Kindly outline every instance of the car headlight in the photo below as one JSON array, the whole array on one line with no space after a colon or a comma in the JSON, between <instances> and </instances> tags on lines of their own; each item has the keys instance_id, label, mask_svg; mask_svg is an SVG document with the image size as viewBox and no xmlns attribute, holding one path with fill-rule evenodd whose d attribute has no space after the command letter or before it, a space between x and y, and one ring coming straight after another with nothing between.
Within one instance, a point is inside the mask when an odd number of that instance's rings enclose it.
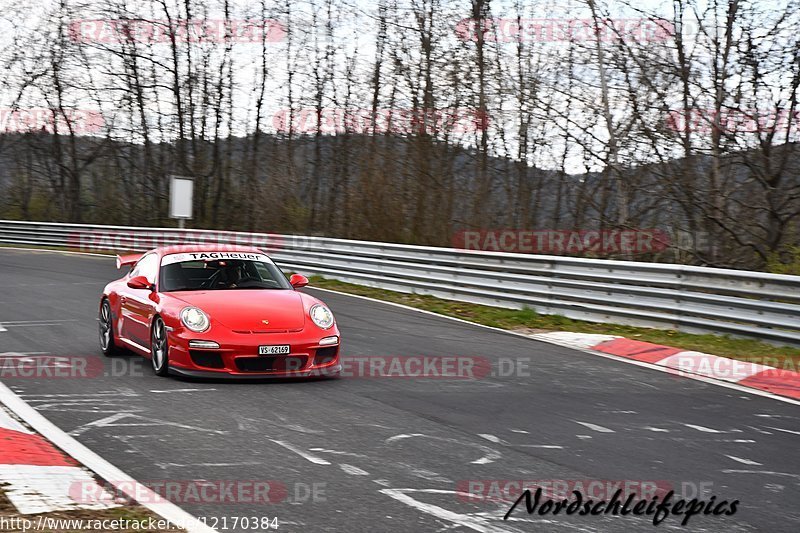
<instances>
[{"instance_id":1,"label":"car headlight","mask_svg":"<svg viewBox=\"0 0 800 533\"><path fill-rule=\"evenodd\" d=\"M210 324L208 316L200 309L196 307L186 307L181 311L180 316L183 325L189 329L196 332L204 332L209 328Z\"/></svg>"},{"instance_id":2,"label":"car headlight","mask_svg":"<svg viewBox=\"0 0 800 533\"><path fill-rule=\"evenodd\" d=\"M313 322L319 327L323 329L329 329L334 323L334 319L332 314L326 306L320 304L316 304L310 308L309 314Z\"/></svg>"}]
</instances>

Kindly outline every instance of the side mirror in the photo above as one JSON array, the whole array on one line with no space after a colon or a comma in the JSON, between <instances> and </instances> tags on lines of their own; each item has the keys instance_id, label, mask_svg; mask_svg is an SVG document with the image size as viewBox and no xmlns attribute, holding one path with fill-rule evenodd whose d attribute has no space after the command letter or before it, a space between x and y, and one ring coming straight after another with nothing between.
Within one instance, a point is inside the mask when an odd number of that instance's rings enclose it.
<instances>
[{"instance_id":1,"label":"side mirror","mask_svg":"<svg viewBox=\"0 0 800 533\"><path fill-rule=\"evenodd\" d=\"M153 288L152 284L148 280L145 276L137 276L132 278L127 282L127 286L133 289L143 289L152 290Z\"/></svg>"},{"instance_id":2,"label":"side mirror","mask_svg":"<svg viewBox=\"0 0 800 533\"><path fill-rule=\"evenodd\" d=\"M298 274L294 274L290 277L289 281L292 287L296 289L301 288L309 284L309 280L305 276Z\"/></svg>"}]
</instances>

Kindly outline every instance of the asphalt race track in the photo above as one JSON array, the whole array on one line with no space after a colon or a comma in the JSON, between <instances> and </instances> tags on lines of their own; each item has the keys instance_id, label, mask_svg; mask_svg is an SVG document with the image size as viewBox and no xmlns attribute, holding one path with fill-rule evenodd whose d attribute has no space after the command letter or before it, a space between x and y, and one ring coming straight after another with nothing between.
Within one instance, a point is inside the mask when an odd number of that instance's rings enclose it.
<instances>
[{"instance_id":1,"label":"asphalt race track","mask_svg":"<svg viewBox=\"0 0 800 533\"><path fill-rule=\"evenodd\" d=\"M376 302L308 289L329 303L342 329L345 356L473 356L490 358L495 375L465 379L403 378L358 376L325 381L199 382L155 377L145 359L130 355L107 360L99 351L96 320L99 293L106 282L120 276L110 258L0 249L0 352L81 357L103 366L103 371L77 378L13 377L2 380L63 430L146 485L168 480L188 483L269 482L285 491L275 503L201 502L182 496L177 503L195 515L221 520L226 517L277 517L280 531L404 532L645 531L800 531L800 413L798 406ZM469 483L487 480L649 481L695 496L741 501L735 516L693 516L685 528L672 516L654 528L651 517L528 515L521 504L508 522L501 520L511 503L494 498L472 501L456 493ZM499 370L500 361L518 361L514 373Z\"/></svg>"}]
</instances>

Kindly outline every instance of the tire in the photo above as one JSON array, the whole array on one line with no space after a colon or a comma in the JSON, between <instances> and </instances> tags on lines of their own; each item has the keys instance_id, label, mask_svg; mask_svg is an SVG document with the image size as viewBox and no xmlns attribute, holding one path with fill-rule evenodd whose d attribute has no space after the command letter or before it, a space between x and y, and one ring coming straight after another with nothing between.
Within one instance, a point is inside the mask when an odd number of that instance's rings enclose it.
<instances>
[{"instance_id":1,"label":"tire","mask_svg":"<svg viewBox=\"0 0 800 533\"><path fill-rule=\"evenodd\" d=\"M111 357L120 353L121 350L116 346L114 337L113 322L110 304L108 299L103 299L98 317L100 345L102 352L106 357Z\"/></svg>"},{"instance_id":2,"label":"tire","mask_svg":"<svg viewBox=\"0 0 800 533\"><path fill-rule=\"evenodd\" d=\"M156 316L153 321L153 325L151 331L151 361L153 369L156 375L163 377L167 376L169 372L168 355L168 343L166 327L161 317Z\"/></svg>"}]
</instances>

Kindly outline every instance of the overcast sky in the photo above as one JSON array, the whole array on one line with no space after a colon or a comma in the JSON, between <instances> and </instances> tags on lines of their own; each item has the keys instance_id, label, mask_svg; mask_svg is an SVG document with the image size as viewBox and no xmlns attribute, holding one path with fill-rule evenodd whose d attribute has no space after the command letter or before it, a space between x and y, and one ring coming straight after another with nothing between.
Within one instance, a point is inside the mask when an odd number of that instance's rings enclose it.
<instances>
[{"instance_id":1,"label":"overcast sky","mask_svg":"<svg viewBox=\"0 0 800 533\"><path fill-rule=\"evenodd\" d=\"M305 40L305 47L295 46L297 76L293 89L295 96L309 94L311 75L310 68L316 52L322 53L328 43L337 50L335 60L337 79L341 80L349 58L356 57L356 69L364 72L360 79L367 79L375 58L376 22L377 2L362 0L334 0L339 8L335 14L333 40L321 36L325 14L320 12L319 32L313 32L312 4L306 1L292 2L292 17L288 22L276 2L268 2L268 17L292 26L297 40ZM58 0L48 0L32 3L27 0L0 0L0 57L7 60L15 44L36 34L44 25L43 20L58 7ZM236 77L235 107L241 123L249 123L256 95L253 90L254 80L259 78L258 55L260 51L260 43L236 43L233 48ZM591 13L581 0L532 2L524 0L497 0L491 3L494 18L516 18L516 3L524 6L529 18L570 19L587 19ZM274 126L272 118L278 116L286 106L288 83L287 42L283 40L270 44L269 76L266 107L267 131ZM446 50L458 45L457 23L469 16L468 0L457 1L445 0L442 4L443 18L442 29L437 36L439 46ZM638 10L672 19L672 1L638 0L632 3L616 1L609 2L608 15L616 20L642 17ZM513 136L519 118L513 111L514 101L495 102L492 117L494 133L501 128ZM6 83L0 95L0 108L7 108L16 102L22 66L0 73ZM233 0L232 19L261 18L257 2ZM74 7L78 18L106 18L97 8L102 2L64 0ZM371 95L369 85L363 83L354 88L351 107L368 107ZM145 18L153 18L154 1L127 2L129 10ZM45 105L43 95L30 91L17 103L21 107L41 107ZM97 109L98 105L88 93L77 92L72 103L79 108ZM222 19L221 1L209 0L206 19ZM781 9L789 2L760 0L752 5L765 9ZM551 166L547 160L561 151L557 143L551 146L553 154L543 153L543 159L531 162L544 167ZM333 95L341 96L344 82L338 81L329 96L330 107L336 107ZM114 64L97 64L91 75L102 77L104 68L115 69ZM106 105L100 111L111 120L118 111L113 105ZM537 43L543 51L556 50L565 43ZM586 162L578 158L569 166L576 172L584 170ZM499 48L513 54L515 43L500 43ZM688 23L683 34L691 39L696 27ZM153 47L168 58L169 47L165 44ZM697 1L697 11L702 13L706 6L706 1ZM411 2L402 0L399 4L402 13ZM225 45L218 44L214 53L221 54ZM152 116L156 116L159 110L153 101ZM408 9L408 25L415 23ZM35 67L34 62L28 60L26 69ZM398 106L403 106L403 95L401 90ZM475 138L465 137L464 142L468 144ZM245 134L245 127L233 133Z\"/></svg>"}]
</instances>

